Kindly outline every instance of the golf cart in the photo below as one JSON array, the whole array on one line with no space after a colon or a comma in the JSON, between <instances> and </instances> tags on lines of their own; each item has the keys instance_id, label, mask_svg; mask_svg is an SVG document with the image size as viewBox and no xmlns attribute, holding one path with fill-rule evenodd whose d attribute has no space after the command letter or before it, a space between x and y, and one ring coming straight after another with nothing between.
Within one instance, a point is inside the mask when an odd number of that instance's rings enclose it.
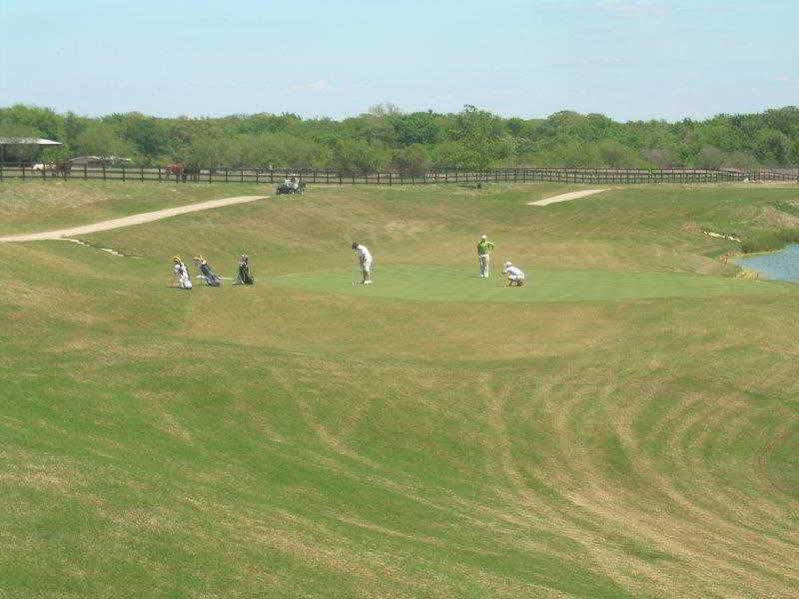
<instances>
[{"instance_id":1,"label":"golf cart","mask_svg":"<svg viewBox=\"0 0 799 599\"><path fill-rule=\"evenodd\" d=\"M292 176L286 178L284 182L278 185L276 191L277 195L286 194L304 194L306 184L300 181L299 177L295 174L290 175Z\"/></svg>"}]
</instances>

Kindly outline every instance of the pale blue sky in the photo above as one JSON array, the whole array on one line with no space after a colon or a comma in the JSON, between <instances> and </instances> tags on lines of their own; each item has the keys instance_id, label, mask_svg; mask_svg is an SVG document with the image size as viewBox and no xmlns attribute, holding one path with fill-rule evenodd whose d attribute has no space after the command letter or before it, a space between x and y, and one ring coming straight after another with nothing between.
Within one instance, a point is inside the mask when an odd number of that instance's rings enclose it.
<instances>
[{"instance_id":1,"label":"pale blue sky","mask_svg":"<svg viewBox=\"0 0 799 599\"><path fill-rule=\"evenodd\" d=\"M359 114L378 102L392 102L404 110L458 111L467 103L507 116L542 117L563 109L603 113L617 120L703 118L719 113L757 112L770 107L799 104L799 18L796 0L728 1L700 0L495 0L491 3L466 0L391 1L382 0L300 1L100 1L0 0L0 107L20 102L91 115L137 110L150 115L209 115L290 111L306 116L342 117Z\"/></svg>"}]
</instances>

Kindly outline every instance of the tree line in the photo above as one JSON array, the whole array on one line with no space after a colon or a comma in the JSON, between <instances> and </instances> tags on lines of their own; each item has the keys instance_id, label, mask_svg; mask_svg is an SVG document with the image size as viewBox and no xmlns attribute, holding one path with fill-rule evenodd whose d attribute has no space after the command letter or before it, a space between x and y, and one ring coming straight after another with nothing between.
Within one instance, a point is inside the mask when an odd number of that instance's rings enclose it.
<instances>
[{"instance_id":1,"label":"tree line","mask_svg":"<svg viewBox=\"0 0 799 599\"><path fill-rule=\"evenodd\" d=\"M279 168L331 170L347 176L389 170L413 176L432 169L456 168L474 170L525 166L610 168L732 168L779 167L799 164L799 107L789 106L752 114L721 114L702 121L686 119L674 123L663 120L617 122L604 115L563 111L539 119L506 118L467 104L459 113L405 112L390 104L380 104L359 115L346 119L304 118L292 113L162 118L134 112L91 117L68 112L62 115L49 108L17 104L0 109L0 137L42 137L62 142L63 146L42 151L41 160L59 160L82 155L127 158L137 165L154 166L172 163L221 168ZM6 160L27 161L39 150L28 147L6 146Z\"/></svg>"}]
</instances>

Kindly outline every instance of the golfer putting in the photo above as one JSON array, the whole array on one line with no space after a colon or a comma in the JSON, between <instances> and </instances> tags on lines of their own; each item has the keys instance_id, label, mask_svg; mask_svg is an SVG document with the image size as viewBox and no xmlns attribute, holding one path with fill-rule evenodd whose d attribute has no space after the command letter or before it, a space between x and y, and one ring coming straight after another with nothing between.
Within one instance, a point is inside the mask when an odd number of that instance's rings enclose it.
<instances>
[{"instance_id":1,"label":"golfer putting","mask_svg":"<svg viewBox=\"0 0 799 599\"><path fill-rule=\"evenodd\" d=\"M355 250L359 263L363 280L360 283L365 285L372 284L371 273L372 255L366 247L354 241L351 246L353 250Z\"/></svg>"},{"instance_id":2,"label":"golfer putting","mask_svg":"<svg viewBox=\"0 0 799 599\"><path fill-rule=\"evenodd\" d=\"M485 234L483 234L480 240L477 244L477 250L480 275L481 278L488 278L490 270L490 253L494 248L494 243L490 242Z\"/></svg>"},{"instance_id":3,"label":"golfer putting","mask_svg":"<svg viewBox=\"0 0 799 599\"><path fill-rule=\"evenodd\" d=\"M509 287L514 286L520 287L524 285L525 279L525 273L509 261L505 262L503 272L507 275L508 285Z\"/></svg>"}]
</instances>

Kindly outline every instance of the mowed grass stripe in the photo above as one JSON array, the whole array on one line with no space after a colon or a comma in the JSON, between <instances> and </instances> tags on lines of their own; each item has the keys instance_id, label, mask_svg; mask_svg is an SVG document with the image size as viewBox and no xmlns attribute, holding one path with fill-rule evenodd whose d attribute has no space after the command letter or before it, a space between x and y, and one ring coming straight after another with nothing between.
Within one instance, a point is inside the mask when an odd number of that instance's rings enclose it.
<instances>
[{"instance_id":1,"label":"mowed grass stripe","mask_svg":"<svg viewBox=\"0 0 799 599\"><path fill-rule=\"evenodd\" d=\"M739 279L683 273L637 273L594 270L528 270L526 284L520 288L507 288L505 279L499 273L483 280L474 274L475 269L457 268L435 265L412 265L392 264L375 268L374 284L370 286L359 285L360 277L358 269L338 269L315 272L289 274L270 280L273 285L297 288L312 291L341 293L349 295L422 301L499 302L529 303L548 302L613 301L639 299L749 295L780 293L792 294L799 291L787 285Z\"/></svg>"}]
</instances>

